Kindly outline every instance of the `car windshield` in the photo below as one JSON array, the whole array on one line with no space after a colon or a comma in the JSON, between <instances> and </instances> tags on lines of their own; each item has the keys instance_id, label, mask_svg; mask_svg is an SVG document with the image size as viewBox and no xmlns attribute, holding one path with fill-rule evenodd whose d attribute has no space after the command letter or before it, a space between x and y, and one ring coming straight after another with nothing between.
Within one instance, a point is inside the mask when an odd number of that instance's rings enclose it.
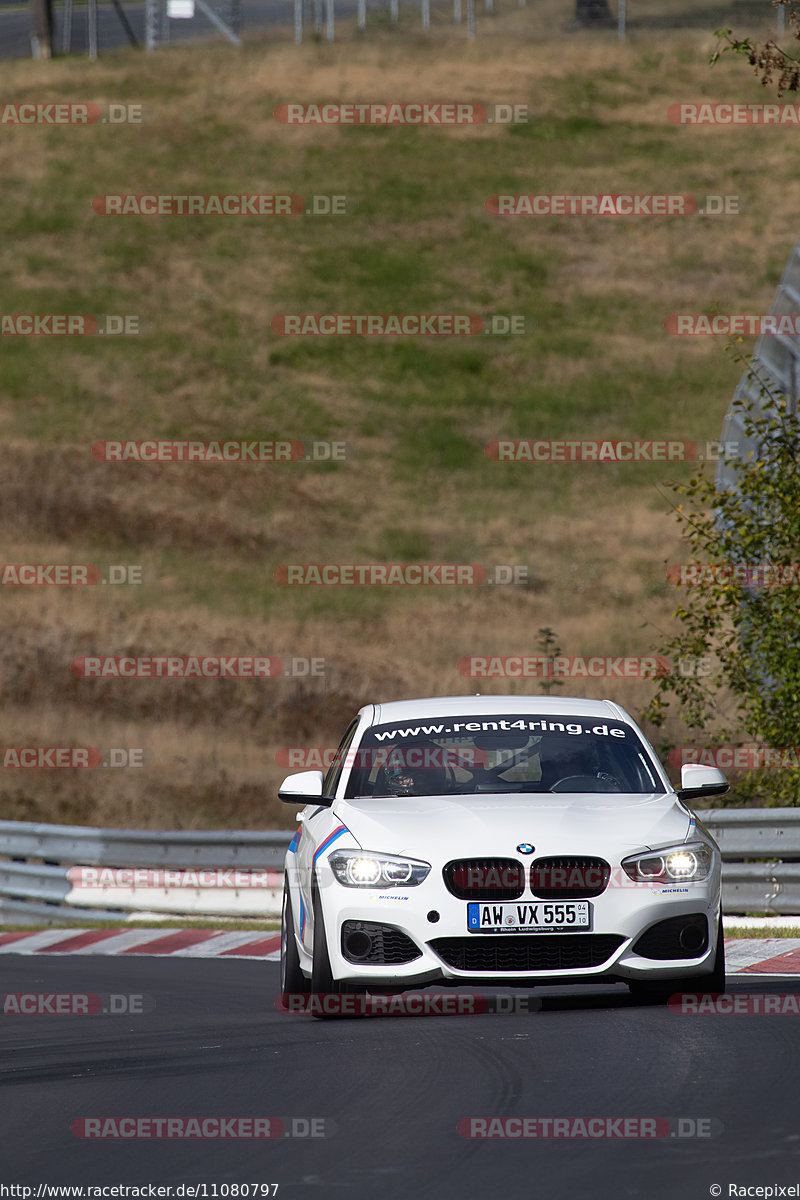
<instances>
[{"instance_id":1,"label":"car windshield","mask_svg":"<svg viewBox=\"0 0 800 1200\"><path fill-rule=\"evenodd\" d=\"M526 715L511 715L472 719L462 716L438 718L435 722L417 726L390 724L368 727L357 749L349 751L345 765L351 767L345 797L358 798L486 793L576 792L583 793L664 793L664 787L640 738L629 725L604 718Z\"/></svg>"}]
</instances>

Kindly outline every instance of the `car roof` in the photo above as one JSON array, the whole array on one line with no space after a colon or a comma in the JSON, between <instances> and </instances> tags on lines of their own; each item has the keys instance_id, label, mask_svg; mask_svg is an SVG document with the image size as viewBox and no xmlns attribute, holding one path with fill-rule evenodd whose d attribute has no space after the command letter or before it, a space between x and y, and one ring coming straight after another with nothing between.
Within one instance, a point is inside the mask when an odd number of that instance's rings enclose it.
<instances>
[{"instance_id":1,"label":"car roof","mask_svg":"<svg viewBox=\"0 0 800 1200\"><path fill-rule=\"evenodd\" d=\"M549 716L578 716L611 719L633 725L633 720L620 706L611 701L570 697L503 695L460 696L419 698L366 705L359 711L372 725L449 716L524 714L545 714Z\"/></svg>"}]
</instances>

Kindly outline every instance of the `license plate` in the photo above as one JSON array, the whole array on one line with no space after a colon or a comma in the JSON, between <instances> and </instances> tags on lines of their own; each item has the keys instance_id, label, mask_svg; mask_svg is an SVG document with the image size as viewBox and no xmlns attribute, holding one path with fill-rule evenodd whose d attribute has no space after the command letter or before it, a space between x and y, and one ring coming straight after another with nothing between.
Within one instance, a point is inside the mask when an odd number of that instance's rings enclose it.
<instances>
[{"instance_id":1,"label":"license plate","mask_svg":"<svg viewBox=\"0 0 800 1200\"><path fill-rule=\"evenodd\" d=\"M467 903L467 921L468 931L473 933L562 932L577 929L587 929L591 927L591 905L586 901L566 902L534 901L496 904L479 902Z\"/></svg>"}]
</instances>

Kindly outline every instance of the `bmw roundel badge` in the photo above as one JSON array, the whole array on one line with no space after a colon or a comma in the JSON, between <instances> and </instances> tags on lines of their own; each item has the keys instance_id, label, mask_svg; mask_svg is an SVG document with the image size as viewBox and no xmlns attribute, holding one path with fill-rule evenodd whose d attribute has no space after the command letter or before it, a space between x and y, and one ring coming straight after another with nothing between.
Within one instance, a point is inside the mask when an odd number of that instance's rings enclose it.
<instances>
[{"instance_id":1,"label":"bmw roundel badge","mask_svg":"<svg viewBox=\"0 0 800 1200\"><path fill-rule=\"evenodd\" d=\"M525 842L526 843L520 843L516 848L519 853L527 855L534 853L535 848L533 844Z\"/></svg>"}]
</instances>

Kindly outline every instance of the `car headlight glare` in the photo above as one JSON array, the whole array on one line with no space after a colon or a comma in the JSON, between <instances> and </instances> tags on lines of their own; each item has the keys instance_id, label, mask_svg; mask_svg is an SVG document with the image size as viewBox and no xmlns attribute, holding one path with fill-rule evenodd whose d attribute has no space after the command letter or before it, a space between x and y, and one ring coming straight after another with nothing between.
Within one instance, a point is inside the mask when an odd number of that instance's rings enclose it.
<instances>
[{"instance_id":1,"label":"car headlight glare","mask_svg":"<svg viewBox=\"0 0 800 1200\"><path fill-rule=\"evenodd\" d=\"M339 883L349 887L407 887L416 886L426 878L430 871L430 865L420 861L393 856L352 850L341 850L330 856L328 860L335 877Z\"/></svg>"},{"instance_id":2,"label":"car headlight glare","mask_svg":"<svg viewBox=\"0 0 800 1200\"><path fill-rule=\"evenodd\" d=\"M674 882L696 882L706 879L711 870L713 858L711 847L698 842L689 846L678 846L668 848L657 853L649 852L645 854L633 856L623 861L622 866L627 875L635 882L669 883Z\"/></svg>"},{"instance_id":3,"label":"car headlight glare","mask_svg":"<svg viewBox=\"0 0 800 1200\"><path fill-rule=\"evenodd\" d=\"M366 857L348 859L345 869L346 882L352 886L372 886L379 882L381 871L380 863L376 860Z\"/></svg>"},{"instance_id":4,"label":"car headlight glare","mask_svg":"<svg viewBox=\"0 0 800 1200\"><path fill-rule=\"evenodd\" d=\"M681 851L667 856L665 860L665 867L667 872L672 878L679 879L693 878L697 874L698 868L698 861L696 855L689 851Z\"/></svg>"}]
</instances>

